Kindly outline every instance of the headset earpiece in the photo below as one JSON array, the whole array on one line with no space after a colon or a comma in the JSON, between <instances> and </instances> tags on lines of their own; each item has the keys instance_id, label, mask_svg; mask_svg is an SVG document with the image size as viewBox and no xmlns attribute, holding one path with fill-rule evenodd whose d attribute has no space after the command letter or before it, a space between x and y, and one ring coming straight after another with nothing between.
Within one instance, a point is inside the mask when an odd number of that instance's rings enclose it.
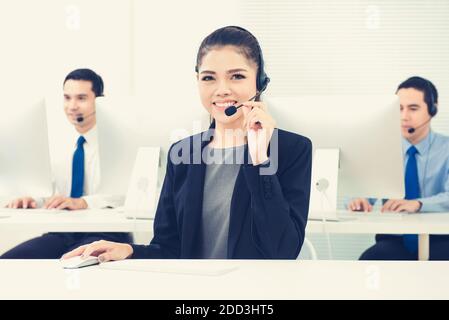
<instances>
[{"instance_id":1,"label":"headset earpiece","mask_svg":"<svg viewBox=\"0 0 449 320\"><path fill-rule=\"evenodd\" d=\"M436 104L432 86L430 82L431 81L427 81L428 90L429 94L429 101L430 99L428 106L428 112L431 117L433 117L438 113L438 109Z\"/></svg>"}]
</instances>

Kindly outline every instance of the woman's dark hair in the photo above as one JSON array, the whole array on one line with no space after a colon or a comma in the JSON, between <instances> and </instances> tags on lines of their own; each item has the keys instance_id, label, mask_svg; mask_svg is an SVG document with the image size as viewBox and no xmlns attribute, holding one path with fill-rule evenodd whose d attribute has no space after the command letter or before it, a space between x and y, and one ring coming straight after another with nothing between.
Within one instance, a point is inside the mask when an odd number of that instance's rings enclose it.
<instances>
[{"instance_id":1,"label":"woman's dark hair","mask_svg":"<svg viewBox=\"0 0 449 320\"><path fill-rule=\"evenodd\" d=\"M257 72L257 86L259 90L265 85L266 79L267 77L264 70L264 63L260 46L255 36L248 31L238 26L228 26L219 29L207 36L202 42L198 51L195 70L199 73L199 68L205 55L211 50L217 47L228 46L235 46L247 59L256 63L258 69Z\"/></svg>"},{"instance_id":2,"label":"woman's dark hair","mask_svg":"<svg viewBox=\"0 0 449 320\"><path fill-rule=\"evenodd\" d=\"M103 97L104 95L104 83L101 77L96 73L92 70L88 69L78 69L69 73L66 77L63 84L65 85L65 83L69 80L77 80L90 81L92 84L92 90L94 93L96 97Z\"/></svg>"}]
</instances>

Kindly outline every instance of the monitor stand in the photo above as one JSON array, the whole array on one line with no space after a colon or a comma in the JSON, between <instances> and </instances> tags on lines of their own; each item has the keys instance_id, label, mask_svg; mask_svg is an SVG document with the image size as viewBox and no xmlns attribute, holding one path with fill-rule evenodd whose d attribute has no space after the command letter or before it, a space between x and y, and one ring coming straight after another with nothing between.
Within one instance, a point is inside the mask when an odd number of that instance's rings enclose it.
<instances>
[{"instance_id":1,"label":"monitor stand","mask_svg":"<svg viewBox=\"0 0 449 320\"><path fill-rule=\"evenodd\" d=\"M314 153L312 171L310 207L310 212L313 212L314 217L318 211L326 216L336 215L337 209L337 198L338 176L340 154L340 150L336 148L323 149L316 149Z\"/></svg>"}]
</instances>

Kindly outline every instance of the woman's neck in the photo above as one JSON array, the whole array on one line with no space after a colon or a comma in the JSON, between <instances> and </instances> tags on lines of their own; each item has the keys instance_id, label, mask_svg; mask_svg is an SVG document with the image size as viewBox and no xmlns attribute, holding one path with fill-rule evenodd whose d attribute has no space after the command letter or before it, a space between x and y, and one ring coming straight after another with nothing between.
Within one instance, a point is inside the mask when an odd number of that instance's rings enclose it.
<instances>
[{"instance_id":1,"label":"woman's neck","mask_svg":"<svg viewBox=\"0 0 449 320\"><path fill-rule=\"evenodd\" d=\"M215 131L214 134L214 138L210 146L216 148L227 148L239 146L243 145L247 143L246 131L242 129L243 125L243 117L241 121L240 119L229 124L216 123Z\"/></svg>"}]
</instances>

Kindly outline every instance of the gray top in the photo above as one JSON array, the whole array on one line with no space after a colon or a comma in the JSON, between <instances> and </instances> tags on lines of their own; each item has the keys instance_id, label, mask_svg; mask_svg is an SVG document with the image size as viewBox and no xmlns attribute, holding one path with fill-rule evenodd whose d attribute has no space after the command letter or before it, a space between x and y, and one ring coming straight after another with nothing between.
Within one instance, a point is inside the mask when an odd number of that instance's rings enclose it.
<instances>
[{"instance_id":1,"label":"gray top","mask_svg":"<svg viewBox=\"0 0 449 320\"><path fill-rule=\"evenodd\" d=\"M245 145L236 147L221 149L217 149L208 147L204 148L203 158L207 166L205 178L203 203L202 212L202 259L227 259L228 237L230 214L230 206L235 184L240 168L240 164L243 164Z\"/></svg>"}]
</instances>

